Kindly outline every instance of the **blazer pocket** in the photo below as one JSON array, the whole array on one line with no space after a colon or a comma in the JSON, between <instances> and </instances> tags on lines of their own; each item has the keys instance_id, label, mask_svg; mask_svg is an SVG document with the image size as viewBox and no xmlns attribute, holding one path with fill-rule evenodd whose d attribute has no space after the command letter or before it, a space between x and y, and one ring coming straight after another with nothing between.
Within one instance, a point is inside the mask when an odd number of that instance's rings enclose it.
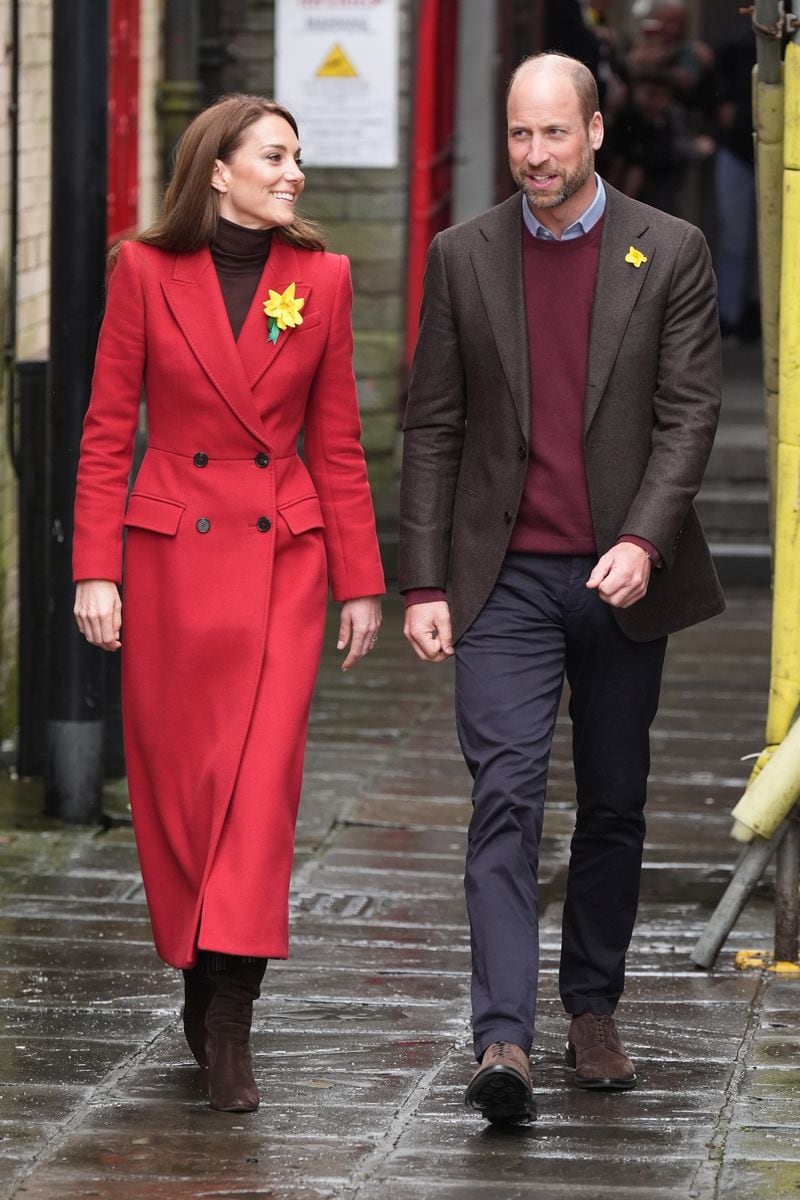
<instances>
[{"instance_id":1,"label":"blazer pocket","mask_svg":"<svg viewBox=\"0 0 800 1200\"><path fill-rule=\"evenodd\" d=\"M665 295L656 295L641 303L634 305L628 324L629 329L646 322L656 322L663 312L666 301Z\"/></svg>"},{"instance_id":2,"label":"blazer pocket","mask_svg":"<svg viewBox=\"0 0 800 1200\"><path fill-rule=\"evenodd\" d=\"M325 528L319 498L315 496L309 496L278 506L278 512L285 522L291 532L296 535L315 528Z\"/></svg>"},{"instance_id":3,"label":"blazer pocket","mask_svg":"<svg viewBox=\"0 0 800 1200\"><path fill-rule=\"evenodd\" d=\"M183 503L135 492L130 496L123 526L130 528L139 528L173 537L177 532L185 507Z\"/></svg>"}]
</instances>

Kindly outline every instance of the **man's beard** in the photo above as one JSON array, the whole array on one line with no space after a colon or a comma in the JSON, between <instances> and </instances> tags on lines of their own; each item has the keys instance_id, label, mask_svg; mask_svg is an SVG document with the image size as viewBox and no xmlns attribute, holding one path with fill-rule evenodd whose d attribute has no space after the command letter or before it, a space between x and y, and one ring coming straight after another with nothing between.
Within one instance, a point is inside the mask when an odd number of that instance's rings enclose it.
<instances>
[{"instance_id":1,"label":"man's beard","mask_svg":"<svg viewBox=\"0 0 800 1200\"><path fill-rule=\"evenodd\" d=\"M561 168L545 171L530 172L527 166L517 169L512 166L512 174L517 184L523 191L531 207L552 208L562 205L583 186L592 174L594 167L593 154L587 138L578 166L570 173ZM554 193L544 193L532 188L527 178L529 173L557 175L561 182L561 187Z\"/></svg>"}]
</instances>

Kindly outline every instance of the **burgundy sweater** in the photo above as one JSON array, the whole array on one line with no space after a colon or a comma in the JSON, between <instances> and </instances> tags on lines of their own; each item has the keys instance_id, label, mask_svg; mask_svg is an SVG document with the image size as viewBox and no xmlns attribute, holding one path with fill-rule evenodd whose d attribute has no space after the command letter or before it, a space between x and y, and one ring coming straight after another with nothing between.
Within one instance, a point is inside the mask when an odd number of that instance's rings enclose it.
<instances>
[{"instance_id":1,"label":"burgundy sweater","mask_svg":"<svg viewBox=\"0 0 800 1200\"><path fill-rule=\"evenodd\" d=\"M591 555L596 549L590 509L583 448L583 425L590 322L603 218L584 236L560 242L534 237L523 227L523 269L531 384L531 435L527 476L508 550L571 555Z\"/></svg>"}]
</instances>

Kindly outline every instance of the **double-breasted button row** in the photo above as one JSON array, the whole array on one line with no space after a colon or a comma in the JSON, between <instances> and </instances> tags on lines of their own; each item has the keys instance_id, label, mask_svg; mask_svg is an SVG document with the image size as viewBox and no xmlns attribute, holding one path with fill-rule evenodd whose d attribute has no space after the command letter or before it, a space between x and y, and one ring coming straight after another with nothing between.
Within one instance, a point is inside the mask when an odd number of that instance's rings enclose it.
<instances>
[{"instance_id":1,"label":"double-breasted button row","mask_svg":"<svg viewBox=\"0 0 800 1200\"><path fill-rule=\"evenodd\" d=\"M207 466L209 461L208 455L203 452L196 452L193 457L194 465L199 468L203 468ZM263 469L269 466L270 460L268 455L264 452L260 452L255 455L254 461L256 466Z\"/></svg>"},{"instance_id":2,"label":"double-breasted button row","mask_svg":"<svg viewBox=\"0 0 800 1200\"><path fill-rule=\"evenodd\" d=\"M270 530L272 523L269 518L265 516L260 516L256 522L256 527L258 531L263 533ZM210 531L211 527L211 522L207 517L201 517L196 522L196 528L199 533L204 534Z\"/></svg>"}]
</instances>

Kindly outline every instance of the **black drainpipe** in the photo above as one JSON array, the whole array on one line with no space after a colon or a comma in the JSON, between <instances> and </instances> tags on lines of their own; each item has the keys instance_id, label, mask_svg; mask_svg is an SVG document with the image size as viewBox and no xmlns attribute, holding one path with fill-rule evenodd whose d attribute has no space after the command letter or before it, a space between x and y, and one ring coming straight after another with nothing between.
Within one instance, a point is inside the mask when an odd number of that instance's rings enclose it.
<instances>
[{"instance_id":1,"label":"black drainpipe","mask_svg":"<svg viewBox=\"0 0 800 1200\"><path fill-rule=\"evenodd\" d=\"M15 473L19 477L18 453L16 439L16 425L14 371L16 351L17 313L18 230L19 154L19 134L20 0L12 0L11 23L10 99L8 109L10 168L9 267L5 331L4 358L4 384L6 403L6 430L8 454Z\"/></svg>"},{"instance_id":2,"label":"black drainpipe","mask_svg":"<svg viewBox=\"0 0 800 1200\"><path fill-rule=\"evenodd\" d=\"M94 354L104 299L106 203L108 5L94 0L53 0L53 95L52 204L49 437L50 614L48 648L48 705L45 798L47 812L73 824L100 820L105 706L105 668L103 652L82 641L72 616L73 594L71 559L75 481L83 419L89 398Z\"/></svg>"}]
</instances>

